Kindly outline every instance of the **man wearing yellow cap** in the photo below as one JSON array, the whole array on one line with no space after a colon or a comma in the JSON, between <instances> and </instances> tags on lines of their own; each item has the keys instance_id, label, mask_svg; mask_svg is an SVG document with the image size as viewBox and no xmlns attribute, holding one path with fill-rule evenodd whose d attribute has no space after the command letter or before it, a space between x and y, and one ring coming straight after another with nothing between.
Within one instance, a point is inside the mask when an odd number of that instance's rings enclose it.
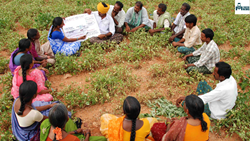
<instances>
[{"instance_id":1,"label":"man wearing yellow cap","mask_svg":"<svg viewBox=\"0 0 250 141\"><path fill-rule=\"evenodd\" d=\"M93 12L93 14L94 14L99 27L100 31L101 34L97 37L92 37L90 40L91 43L102 43L108 40L111 41L115 41L113 42L119 43L122 41L123 37L123 35L118 33L115 33L115 24L111 16L105 13L109 12L108 11L110 7L110 5L108 4L103 3L105 2L100 2L97 6L97 8L98 12ZM91 14L92 13L90 9L85 9L84 12L85 13Z\"/></svg>"},{"instance_id":2,"label":"man wearing yellow cap","mask_svg":"<svg viewBox=\"0 0 250 141\"><path fill-rule=\"evenodd\" d=\"M143 4L139 1L136 2L134 7L129 8L126 14L125 22L124 24L127 32L134 32L138 30L140 28L146 28L144 29L149 30L150 28L150 22L148 16L147 11L143 6Z\"/></svg>"}]
</instances>

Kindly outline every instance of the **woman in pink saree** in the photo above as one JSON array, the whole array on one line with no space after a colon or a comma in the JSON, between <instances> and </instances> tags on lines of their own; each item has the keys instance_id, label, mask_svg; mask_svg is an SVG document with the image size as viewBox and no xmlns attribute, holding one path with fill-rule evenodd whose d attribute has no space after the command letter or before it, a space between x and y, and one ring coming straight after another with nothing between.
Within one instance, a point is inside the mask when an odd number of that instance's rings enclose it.
<instances>
[{"instance_id":1,"label":"woman in pink saree","mask_svg":"<svg viewBox=\"0 0 250 141\"><path fill-rule=\"evenodd\" d=\"M27 80L31 80L35 82L36 82L37 86L38 86L37 95L35 99L33 99L32 103L36 101L46 101L44 102L52 101L53 99L52 95L48 93L53 91L51 90L53 89L47 89L45 86L45 78L41 70L47 71L49 71L41 67L32 69L34 62L31 55L30 54L26 54L21 57L20 62L21 66L19 66L15 69L14 74L14 76L12 82L12 86L11 93L15 100L19 95L19 88L21 84Z\"/></svg>"}]
</instances>

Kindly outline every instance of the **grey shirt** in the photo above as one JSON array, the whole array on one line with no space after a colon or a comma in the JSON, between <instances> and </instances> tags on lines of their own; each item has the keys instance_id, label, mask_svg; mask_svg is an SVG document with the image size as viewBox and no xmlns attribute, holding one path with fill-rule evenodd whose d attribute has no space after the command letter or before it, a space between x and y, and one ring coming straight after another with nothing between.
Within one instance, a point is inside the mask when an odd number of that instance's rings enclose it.
<instances>
[{"instance_id":1,"label":"grey shirt","mask_svg":"<svg viewBox=\"0 0 250 141\"><path fill-rule=\"evenodd\" d=\"M149 18L148 17L147 11L143 6L141 10L142 12L141 17L142 15L141 20L141 24L146 24L144 25L150 26ZM134 7L130 7L132 8L129 8L126 14L125 22L129 23L131 21L134 10ZM135 21L136 23L139 16L139 14L135 12Z\"/></svg>"}]
</instances>

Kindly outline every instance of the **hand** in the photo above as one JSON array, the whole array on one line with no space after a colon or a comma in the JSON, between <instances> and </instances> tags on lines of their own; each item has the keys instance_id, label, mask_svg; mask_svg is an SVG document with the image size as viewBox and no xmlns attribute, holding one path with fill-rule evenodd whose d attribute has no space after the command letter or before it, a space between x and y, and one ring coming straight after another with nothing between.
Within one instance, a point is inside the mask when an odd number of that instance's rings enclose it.
<instances>
[{"instance_id":1,"label":"hand","mask_svg":"<svg viewBox=\"0 0 250 141\"><path fill-rule=\"evenodd\" d=\"M58 103L53 103L48 106L51 108Z\"/></svg>"},{"instance_id":2,"label":"hand","mask_svg":"<svg viewBox=\"0 0 250 141\"><path fill-rule=\"evenodd\" d=\"M185 64L183 66L184 69L187 69L189 66Z\"/></svg>"},{"instance_id":3,"label":"hand","mask_svg":"<svg viewBox=\"0 0 250 141\"><path fill-rule=\"evenodd\" d=\"M129 32L130 32L130 27L128 26L126 26L126 31Z\"/></svg>"},{"instance_id":4,"label":"hand","mask_svg":"<svg viewBox=\"0 0 250 141\"><path fill-rule=\"evenodd\" d=\"M173 36L172 36L169 38L169 42L172 42L173 41L175 37Z\"/></svg>"},{"instance_id":5,"label":"hand","mask_svg":"<svg viewBox=\"0 0 250 141\"><path fill-rule=\"evenodd\" d=\"M83 130L80 128L79 128L75 131L78 133L79 133L83 134Z\"/></svg>"},{"instance_id":6,"label":"hand","mask_svg":"<svg viewBox=\"0 0 250 141\"><path fill-rule=\"evenodd\" d=\"M87 9L84 10L84 13L88 13L90 15L92 11L91 10L87 8Z\"/></svg>"},{"instance_id":7,"label":"hand","mask_svg":"<svg viewBox=\"0 0 250 141\"><path fill-rule=\"evenodd\" d=\"M155 31L152 29L150 29L149 32L152 37Z\"/></svg>"},{"instance_id":8,"label":"hand","mask_svg":"<svg viewBox=\"0 0 250 141\"><path fill-rule=\"evenodd\" d=\"M85 131L85 135L84 133L85 137L88 135L91 136L91 131L88 129L86 129Z\"/></svg>"},{"instance_id":9,"label":"hand","mask_svg":"<svg viewBox=\"0 0 250 141\"><path fill-rule=\"evenodd\" d=\"M86 35L83 36L78 39L85 39L86 37Z\"/></svg>"},{"instance_id":10,"label":"hand","mask_svg":"<svg viewBox=\"0 0 250 141\"><path fill-rule=\"evenodd\" d=\"M116 14L113 10L111 15L113 19L116 15Z\"/></svg>"},{"instance_id":11,"label":"hand","mask_svg":"<svg viewBox=\"0 0 250 141\"><path fill-rule=\"evenodd\" d=\"M49 73L50 72L46 69L42 67L38 69L45 71L45 73Z\"/></svg>"},{"instance_id":12,"label":"hand","mask_svg":"<svg viewBox=\"0 0 250 141\"><path fill-rule=\"evenodd\" d=\"M185 97L181 97L177 99L176 102L176 106L179 107L180 107L180 103L185 100Z\"/></svg>"},{"instance_id":13,"label":"hand","mask_svg":"<svg viewBox=\"0 0 250 141\"><path fill-rule=\"evenodd\" d=\"M130 32L134 32L138 29L136 27L131 30L130 31Z\"/></svg>"},{"instance_id":14,"label":"hand","mask_svg":"<svg viewBox=\"0 0 250 141\"><path fill-rule=\"evenodd\" d=\"M106 37L106 35L104 34L102 34L97 37L100 39L102 39Z\"/></svg>"},{"instance_id":15,"label":"hand","mask_svg":"<svg viewBox=\"0 0 250 141\"><path fill-rule=\"evenodd\" d=\"M185 62L187 58L187 55L186 55L182 58Z\"/></svg>"},{"instance_id":16,"label":"hand","mask_svg":"<svg viewBox=\"0 0 250 141\"><path fill-rule=\"evenodd\" d=\"M172 42L172 44L174 47L177 46L177 42Z\"/></svg>"}]
</instances>

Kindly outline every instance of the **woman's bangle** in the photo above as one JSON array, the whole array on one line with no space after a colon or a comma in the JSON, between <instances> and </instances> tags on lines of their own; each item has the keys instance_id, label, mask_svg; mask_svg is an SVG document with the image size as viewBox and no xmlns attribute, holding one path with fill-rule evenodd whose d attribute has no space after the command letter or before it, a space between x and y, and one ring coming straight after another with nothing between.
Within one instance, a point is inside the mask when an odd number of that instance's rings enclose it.
<instances>
[{"instance_id":1,"label":"woman's bangle","mask_svg":"<svg viewBox=\"0 0 250 141\"><path fill-rule=\"evenodd\" d=\"M74 133L77 134L78 133L77 130L74 130Z\"/></svg>"}]
</instances>

